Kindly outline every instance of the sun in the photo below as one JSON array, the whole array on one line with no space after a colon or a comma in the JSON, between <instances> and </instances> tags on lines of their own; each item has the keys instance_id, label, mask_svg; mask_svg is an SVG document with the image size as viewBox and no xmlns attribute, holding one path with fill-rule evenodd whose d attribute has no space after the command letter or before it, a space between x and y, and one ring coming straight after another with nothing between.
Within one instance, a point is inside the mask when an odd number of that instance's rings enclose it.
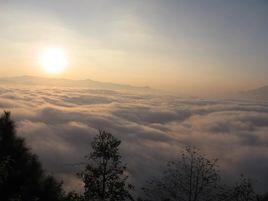
<instances>
[{"instance_id":1,"label":"sun","mask_svg":"<svg viewBox=\"0 0 268 201\"><path fill-rule=\"evenodd\" d=\"M67 63L67 58L65 52L60 48L59 48L54 47L44 48L40 55L40 62L42 66L46 72L52 74L56 74L62 72L67 67L68 61Z\"/></svg>"}]
</instances>

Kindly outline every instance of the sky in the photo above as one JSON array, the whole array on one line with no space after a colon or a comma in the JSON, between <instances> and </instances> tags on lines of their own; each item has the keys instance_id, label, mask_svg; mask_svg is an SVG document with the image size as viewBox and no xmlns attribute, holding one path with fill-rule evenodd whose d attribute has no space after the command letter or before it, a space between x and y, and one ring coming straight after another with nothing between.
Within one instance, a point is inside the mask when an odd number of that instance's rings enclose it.
<instances>
[{"instance_id":1,"label":"sky","mask_svg":"<svg viewBox=\"0 0 268 201\"><path fill-rule=\"evenodd\" d=\"M86 0L46 0L0 0L0 55L0 76L15 76L28 75L77 79L91 79L106 82L112 82L151 87L178 93L197 94L220 94L249 89L267 85L268 69L268 2L264 0L238 0L234 1L206 0L199 1L187 0L123 0L100 0L96 1ZM58 47L64 50L69 64L64 71L58 74L48 74L41 66L39 57L42 50L49 47Z\"/></svg>"},{"instance_id":2,"label":"sky","mask_svg":"<svg viewBox=\"0 0 268 201\"><path fill-rule=\"evenodd\" d=\"M90 142L97 133L98 128L106 129L122 140L121 154L128 164L131 182L139 189L150 176L159 176L167 160L173 160L185 145L195 145L211 158L219 158L221 170L228 180L233 181L242 173L258 181L256 185L259 190L263 190L268 184L268 105L266 100L228 99L214 99L209 97L236 93L239 91L257 88L268 84L268 0L121 0L0 0L0 77L29 75L56 78L81 79L90 79L102 82L109 82L139 86L147 86L176 94L186 94L194 97L179 97L139 90L127 90L94 88L53 86L15 85L0 86L0 109L10 111L17 124L18 134L26 138L26 142L39 157L47 171L62 178L67 189L76 189L81 183L76 176L77 169L65 165L81 161L88 151ZM54 62L66 63L65 69L58 71ZM58 48L61 52L46 52L51 47ZM51 62L50 54L59 55ZM53 82L58 83L55 79L49 79ZM60 57L63 52L64 60Z\"/></svg>"}]
</instances>

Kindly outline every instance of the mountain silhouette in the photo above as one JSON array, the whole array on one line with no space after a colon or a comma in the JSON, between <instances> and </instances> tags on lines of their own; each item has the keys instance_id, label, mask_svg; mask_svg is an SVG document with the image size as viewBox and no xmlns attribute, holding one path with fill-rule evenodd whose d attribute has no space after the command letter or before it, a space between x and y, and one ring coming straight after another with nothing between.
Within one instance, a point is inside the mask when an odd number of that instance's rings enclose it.
<instances>
[{"instance_id":1,"label":"mountain silhouette","mask_svg":"<svg viewBox=\"0 0 268 201\"><path fill-rule=\"evenodd\" d=\"M103 82L95 81L90 79L80 80L65 79L57 78L51 78L32 76L19 76L17 77L4 77L0 78L0 84L26 85L44 86L71 87L84 87L101 89L122 90L131 90L146 91L150 91L153 90L149 87L140 87L123 84L112 83L108 82Z\"/></svg>"},{"instance_id":2,"label":"mountain silhouette","mask_svg":"<svg viewBox=\"0 0 268 201\"><path fill-rule=\"evenodd\" d=\"M255 89L244 91L239 93L238 96L239 98L252 99L261 101L264 100L264 101L268 101L268 84L267 86L263 86Z\"/></svg>"}]
</instances>

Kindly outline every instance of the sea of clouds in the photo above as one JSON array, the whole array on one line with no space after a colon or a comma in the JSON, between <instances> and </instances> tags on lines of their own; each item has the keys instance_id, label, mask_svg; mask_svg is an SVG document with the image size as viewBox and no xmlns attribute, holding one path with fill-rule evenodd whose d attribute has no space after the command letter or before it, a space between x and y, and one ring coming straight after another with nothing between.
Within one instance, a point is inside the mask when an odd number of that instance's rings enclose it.
<instances>
[{"instance_id":1,"label":"sea of clouds","mask_svg":"<svg viewBox=\"0 0 268 201\"><path fill-rule=\"evenodd\" d=\"M171 96L132 92L82 88L22 86L18 87L10 86L6 87L2 86L0 90L0 110L10 110L17 124L17 131L19 135L25 137L28 145L39 157L47 171L63 180L66 189L80 189L82 184L75 174L83 168L84 157L90 150L90 142L100 129L105 129L122 140L121 151L124 160L127 164L131 182L135 184L138 190L148 178L160 174L168 161L175 159L186 145L195 145L211 158L218 158L222 173L228 181L238 177L242 173L254 179L259 190L265 190L268 184L268 103L231 100L189 99Z\"/></svg>"}]
</instances>

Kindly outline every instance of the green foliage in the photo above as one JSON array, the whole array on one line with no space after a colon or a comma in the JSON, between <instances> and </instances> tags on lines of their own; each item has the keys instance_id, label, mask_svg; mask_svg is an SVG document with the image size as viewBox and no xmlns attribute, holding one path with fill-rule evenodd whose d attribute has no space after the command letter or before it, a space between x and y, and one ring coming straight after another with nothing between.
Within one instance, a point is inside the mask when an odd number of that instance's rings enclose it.
<instances>
[{"instance_id":1,"label":"green foliage","mask_svg":"<svg viewBox=\"0 0 268 201\"><path fill-rule=\"evenodd\" d=\"M105 131L100 130L99 135L95 137L92 143L92 151L87 157L88 163L84 171L80 175L83 181L85 186L85 190L84 194L85 200L96 201L116 201L133 200L129 190L133 189L132 185L127 183L126 166L122 164L121 157L119 153L119 146L121 143L121 141L117 139L111 134Z\"/></svg>"}]
</instances>

